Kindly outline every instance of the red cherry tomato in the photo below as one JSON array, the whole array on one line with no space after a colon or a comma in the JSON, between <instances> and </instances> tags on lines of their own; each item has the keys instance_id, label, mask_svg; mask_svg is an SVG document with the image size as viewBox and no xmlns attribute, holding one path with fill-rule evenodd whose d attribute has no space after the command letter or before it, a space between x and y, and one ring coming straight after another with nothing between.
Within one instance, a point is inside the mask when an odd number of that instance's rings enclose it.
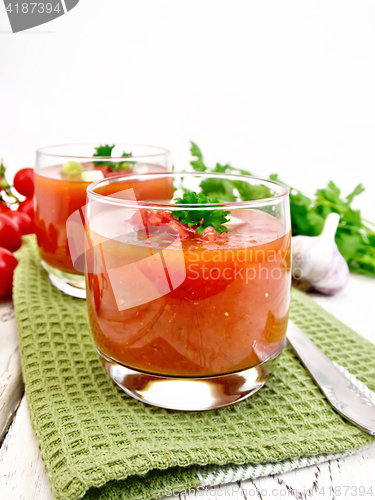
<instances>
[{"instance_id":1,"label":"red cherry tomato","mask_svg":"<svg viewBox=\"0 0 375 500\"><path fill-rule=\"evenodd\" d=\"M27 199L23 201L19 204L18 211L22 213L25 213L32 219L30 220L34 221L34 209L33 198L27 198Z\"/></svg>"},{"instance_id":2,"label":"red cherry tomato","mask_svg":"<svg viewBox=\"0 0 375 500\"><path fill-rule=\"evenodd\" d=\"M6 212L7 217L9 217L18 224L22 235L25 235L30 234L35 232L34 230L34 226L33 222L29 216L25 213L10 210L10 211Z\"/></svg>"},{"instance_id":3,"label":"red cherry tomato","mask_svg":"<svg viewBox=\"0 0 375 500\"><path fill-rule=\"evenodd\" d=\"M10 210L8 206L4 203L0 201L0 213L4 213L9 211Z\"/></svg>"},{"instance_id":4,"label":"red cherry tomato","mask_svg":"<svg viewBox=\"0 0 375 500\"><path fill-rule=\"evenodd\" d=\"M18 263L17 259L13 255L10 251L4 248L0 248L0 298L8 295L12 290L13 272Z\"/></svg>"},{"instance_id":5,"label":"red cherry tomato","mask_svg":"<svg viewBox=\"0 0 375 500\"><path fill-rule=\"evenodd\" d=\"M21 246L22 242L21 231L19 225L13 220L5 214L0 214L0 247L6 248L12 252L16 251Z\"/></svg>"},{"instance_id":6,"label":"red cherry tomato","mask_svg":"<svg viewBox=\"0 0 375 500\"><path fill-rule=\"evenodd\" d=\"M33 181L34 170L31 168L26 168L19 170L16 174L14 178L13 184L15 189L22 195L28 198L33 196L34 192L34 179Z\"/></svg>"}]
</instances>

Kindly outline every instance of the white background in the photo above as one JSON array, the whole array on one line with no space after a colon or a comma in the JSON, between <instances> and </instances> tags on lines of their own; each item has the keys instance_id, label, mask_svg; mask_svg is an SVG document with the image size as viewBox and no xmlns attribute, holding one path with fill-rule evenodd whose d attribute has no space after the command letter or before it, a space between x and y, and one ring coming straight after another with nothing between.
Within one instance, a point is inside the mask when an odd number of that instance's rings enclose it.
<instances>
[{"instance_id":1,"label":"white background","mask_svg":"<svg viewBox=\"0 0 375 500\"><path fill-rule=\"evenodd\" d=\"M366 191L357 202L367 217L375 220L375 1L293 1L143 0L81 0L73 10L56 20L23 33L12 34L4 6L0 3L0 154L12 171L25 166L33 166L36 147L67 142L134 142L155 144L171 148L175 167L185 168L189 161L189 139L199 144L209 162L228 162L262 176L277 172L287 183L309 191L322 187L332 178L347 194L359 181L365 185Z\"/></svg>"}]
</instances>

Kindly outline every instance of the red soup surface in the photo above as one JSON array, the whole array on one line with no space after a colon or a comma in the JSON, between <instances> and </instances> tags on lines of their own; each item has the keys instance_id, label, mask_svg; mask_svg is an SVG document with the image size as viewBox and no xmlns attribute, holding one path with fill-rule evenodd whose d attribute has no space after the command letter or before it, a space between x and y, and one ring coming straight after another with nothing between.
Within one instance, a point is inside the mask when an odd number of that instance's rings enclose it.
<instances>
[{"instance_id":1,"label":"red soup surface","mask_svg":"<svg viewBox=\"0 0 375 500\"><path fill-rule=\"evenodd\" d=\"M128 367L155 374L190 377L219 375L249 368L278 354L282 349L287 327L290 293L290 251L291 237L279 220L269 214L254 209L232 211L226 238L208 241L197 234L176 241L158 254L157 245L150 245L148 226L146 236L144 231L129 233L124 238L110 239L91 225L90 237L92 244L88 257L93 264L95 271L86 275L87 299L91 326L96 345L103 353ZM153 288L160 291L159 297L134 306L133 298ZM131 279L132 274L122 271L135 261L142 266L143 280ZM162 262L163 273L148 264L151 257ZM174 277L181 275L181 257L186 274L175 287ZM112 219L107 213L104 218L108 221ZM165 287L162 278L169 283Z\"/></svg>"},{"instance_id":2,"label":"red soup surface","mask_svg":"<svg viewBox=\"0 0 375 500\"><path fill-rule=\"evenodd\" d=\"M65 176L60 173L62 165L56 165L43 169L34 175L36 208L35 215L36 234L41 258L49 265L62 271L75 274L81 274L74 269L70 255L67 239L66 228L66 222L69 216L86 204L86 190L90 182L81 181L80 175L74 176ZM141 183L142 189L136 187L136 184L131 182L117 183L118 190L133 188L137 197L145 197L157 200L164 199L171 199L173 195L172 180L164 178L154 179ZM131 173L141 173L164 172L165 168L156 165L136 163ZM92 163L85 163L84 168L91 171L94 167ZM121 171L119 175L125 175Z\"/></svg>"}]
</instances>

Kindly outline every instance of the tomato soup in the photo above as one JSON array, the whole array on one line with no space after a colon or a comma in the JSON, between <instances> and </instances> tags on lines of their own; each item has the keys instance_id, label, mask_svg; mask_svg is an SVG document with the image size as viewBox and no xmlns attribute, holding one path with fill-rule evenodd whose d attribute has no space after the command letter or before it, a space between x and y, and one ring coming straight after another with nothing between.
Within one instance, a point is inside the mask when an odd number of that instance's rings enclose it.
<instances>
[{"instance_id":1,"label":"tomato soup","mask_svg":"<svg viewBox=\"0 0 375 500\"><path fill-rule=\"evenodd\" d=\"M128 367L153 374L182 377L195 377L219 375L247 369L278 355L283 346L287 327L290 292L290 252L291 236L278 219L261 210L232 210L227 226L228 231L223 238L205 239L197 233L178 238L161 250L150 244L150 225L142 232L137 225L122 238L104 238L92 230L90 237L92 245L87 257L94 262L95 272L89 272L86 276L87 301L91 326L96 345L103 354ZM143 284L134 281L122 281L121 268L160 254L163 272L155 271L145 265ZM143 304L133 305L132 298L137 292L136 286L141 286L145 292L153 286L160 291L159 296ZM181 254L184 268L184 277L176 287L170 270L181 265ZM164 272L166 272L168 285L163 286ZM156 211L149 220L155 220Z\"/></svg>"},{"instance_id":2,"label":"tomato soup","mask_svg":"<svg viewBox=\"0 0 375 500\"><path fill-rule=\"evenodd\" d=\"M35 210L35 221L37 238L41 259L54 268L67 273L80 274L74 269L69 252L66 230L66 221L71 214L86 204L86 190L90 182L83 182L80 175L74 176L61 175L62 164L44 168L34 175L36 205ZM134 187L136 196L146 196L156 199L170 199L173 195L172 182L168 179L152 179L143 183L139 194L133 183L118 183L118 190ZM157 165L136 163L133 168L132 173L149 173L166 172L165 168ZM94 163L83 163L84 170L94 170ZM124 171L118 174L124 175Z\"/></svg>"}]
</instances>

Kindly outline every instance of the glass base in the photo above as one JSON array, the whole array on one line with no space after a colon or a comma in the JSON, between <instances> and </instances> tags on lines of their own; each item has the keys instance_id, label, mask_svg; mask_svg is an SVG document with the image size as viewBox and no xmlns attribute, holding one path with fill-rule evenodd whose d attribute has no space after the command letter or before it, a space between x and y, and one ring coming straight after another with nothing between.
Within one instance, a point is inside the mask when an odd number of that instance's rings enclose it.
<instances>
[{"instance_id":1,"label":"glass base","mask_svg":"<svg viewBox=\"0 0 375 500\"><path fill-rule=\"evenodd\" d=\"M276 359L283 349L258 365L242 371L218 376L209 377L189 378L153 375L145 372L140 372L125 366L109 357L97 349L102 363L112 380L128 394L138 400L151 405L167 409L189 411L200 411L214 409L230 405L244 400L262 388L271 376L277 363Z\"/></svg>"},{"instance_id":2,"label":"glass base","mask_svg":"<svg viewBox=\"0 0 375 500\"><path fill-rule=\"evenodd\" d=\"M58 289L66 294L77 298L86 299L85 279L84 275L74 274L69 273L61 271L47 264L45 261L41 260L41 263L44 269L47 271L49 279L54 286Z\"/></svg>"}]
</instances>

